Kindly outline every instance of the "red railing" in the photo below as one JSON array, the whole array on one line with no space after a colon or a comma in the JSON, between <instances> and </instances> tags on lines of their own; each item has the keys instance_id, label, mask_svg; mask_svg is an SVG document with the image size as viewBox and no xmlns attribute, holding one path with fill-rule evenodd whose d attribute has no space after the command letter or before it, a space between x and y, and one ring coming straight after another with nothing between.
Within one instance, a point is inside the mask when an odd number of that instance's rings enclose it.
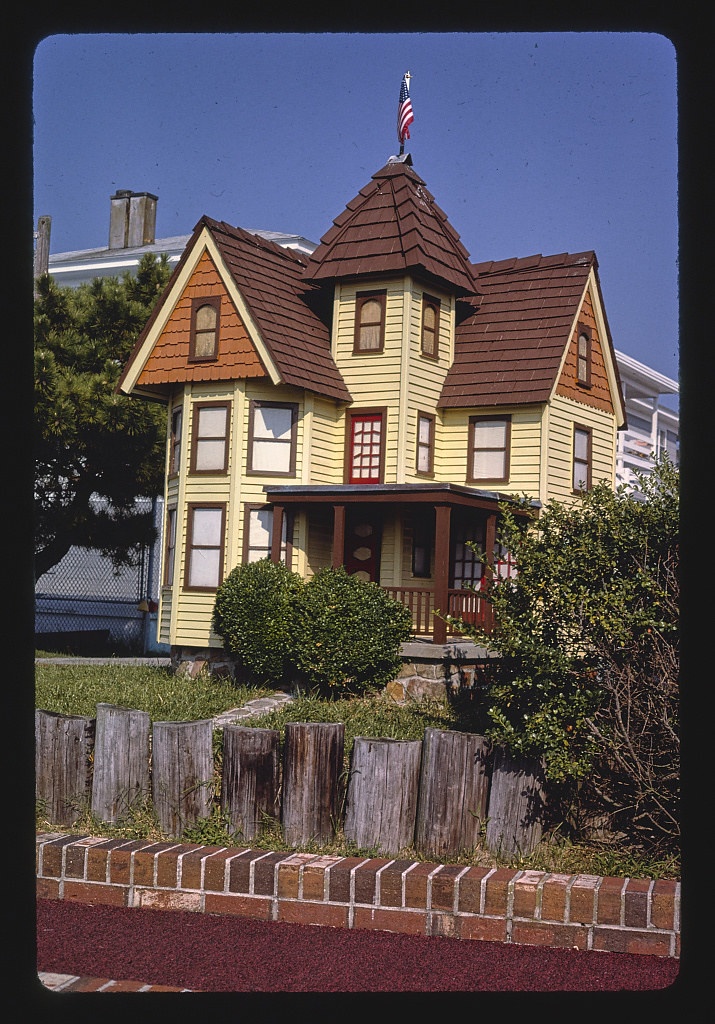
<instances>
[{"instance_id":1,"label":"red railing","mask_svg":"<svg viewBox=\"0 0 715 1024\"><path fill-rule=\"evenodd\" d=\"M384 587L387 593L411 611L415 635L421 637L432 637L434 633L434 594L430 590L408 587ZM447 613L470 624L478 624L487 629L492 629L492 608L479 593L462 589L449 589L448 594L448 604ZM448 624L447 635L462 635L459 630Z\"/></svg>"}]
</instances>

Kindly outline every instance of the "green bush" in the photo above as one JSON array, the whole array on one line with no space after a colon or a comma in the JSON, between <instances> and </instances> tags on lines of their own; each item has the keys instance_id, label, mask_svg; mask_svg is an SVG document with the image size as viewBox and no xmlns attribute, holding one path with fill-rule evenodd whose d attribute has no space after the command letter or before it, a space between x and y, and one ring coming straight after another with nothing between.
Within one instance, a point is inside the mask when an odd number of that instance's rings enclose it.
<instances>
[{"instance_id":1,"label":"green bush","mask_svg":"<svg viewBox=\"0 0 715 1024\"><path fill-rule=\"evenodd\" d=\"M400 645L412 635L411 613L376 584L363 581L340 568L324 568L305 585L298 594L293 637L295 664L310 685L325 693L358 692L383 686L393 678L401 666Z\"/></svg>"},{"instance_id":2,"label":"green bush","mask_svg":"<svg viewBox=\"0 0 715 1024\"><path fill-rule=\"evenodd\" d=\"M214 630L222 638L225 650L236 658L240 669L249 680L266 684L278 683L291 674L294 660L294 622L297 597L304 585L300 577L288 569L284 563L274 563L266 558L256 562L240 565L229 574L217 590L212 622Z\"/></svg>"}]
</instances>

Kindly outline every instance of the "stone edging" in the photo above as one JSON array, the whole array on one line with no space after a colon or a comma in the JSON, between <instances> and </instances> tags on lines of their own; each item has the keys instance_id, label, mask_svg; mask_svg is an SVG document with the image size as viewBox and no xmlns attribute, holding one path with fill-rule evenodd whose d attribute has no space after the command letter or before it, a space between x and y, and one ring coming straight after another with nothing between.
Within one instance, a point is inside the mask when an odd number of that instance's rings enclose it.
<instances>
[{"instance_id":1,"label":"stone edging","mask_svg":"<svg viewBox=\"0 0 715 1024\"><path fill-rule=\"evenodd\" d=\"M260 919L349 928L386 930L399 933L675 957L680 955L680 882L674 881L557 874L547 872L437 864L418 861L273 852L172 842L131 841L41 832L36 837L37 897L93 904L238 915Z\"/></svg>"}]
</instances>

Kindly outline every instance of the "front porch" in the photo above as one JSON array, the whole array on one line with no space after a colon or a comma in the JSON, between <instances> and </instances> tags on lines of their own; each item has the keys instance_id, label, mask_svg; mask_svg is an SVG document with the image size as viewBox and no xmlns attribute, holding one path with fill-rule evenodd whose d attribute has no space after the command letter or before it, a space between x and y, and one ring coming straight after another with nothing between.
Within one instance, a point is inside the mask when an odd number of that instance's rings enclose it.
<instances>
[{"instance_id":1,"label":"front porch","mask_svg":"<svg viewBox=\"0 0 715 1024\"><path fill-rule=\"evenodd\" d=\"M441 646L460 634L444 618L450 615L492 630L491 607L477 591L481 583L493 575L499 502L515 500L512 496L444 483L439 484L270 486L265 489L273 514L270 558L279 561L286 518L301 513L305 516L306 549L317 536L325 562L312 561L313 572L327 564L346 569L378 584L412 611L415 637ZM487 554L483 562L474 552L473 543Z\"/></svg>"}]
</instances>

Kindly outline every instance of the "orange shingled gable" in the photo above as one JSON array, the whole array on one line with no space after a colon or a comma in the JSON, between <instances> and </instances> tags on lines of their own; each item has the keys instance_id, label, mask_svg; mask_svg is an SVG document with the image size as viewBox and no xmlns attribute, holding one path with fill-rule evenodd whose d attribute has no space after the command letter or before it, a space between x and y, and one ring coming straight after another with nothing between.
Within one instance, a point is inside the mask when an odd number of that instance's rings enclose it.
<instances>
[{"instance_id":1,"label":"orange shingled gable","mask_svg":"<svg viewBox=\"0 0 715 1024\"><path fill-rule=\"evenodd\" d=\"M209 253L203 252L186 286L154 346L137 382L137 387L161 385L191 381L210 381L260 378L268 376L245 327L226 289L222 279ZM192 299L206 296L222 296L219 332L219 359L215 362L189 363L189 348Z\"/></svg>"},{"instance_id":2,"label":"orange shingled gable","mask_svg":"<svg viewBox=\"0 0 715 1024\"><path fill-rule=\"evenodd\" d=\"M556 389L558 393L581 403L614 414L614 405L608 380L602 345L594 312L590 291L587 291L579 313L578 321L590 329L592 342L591 355L591 388L585 388L577 383L577 349L578 325L574 331L569 344L561 374Z\"/></svg>"}]
</instances>

